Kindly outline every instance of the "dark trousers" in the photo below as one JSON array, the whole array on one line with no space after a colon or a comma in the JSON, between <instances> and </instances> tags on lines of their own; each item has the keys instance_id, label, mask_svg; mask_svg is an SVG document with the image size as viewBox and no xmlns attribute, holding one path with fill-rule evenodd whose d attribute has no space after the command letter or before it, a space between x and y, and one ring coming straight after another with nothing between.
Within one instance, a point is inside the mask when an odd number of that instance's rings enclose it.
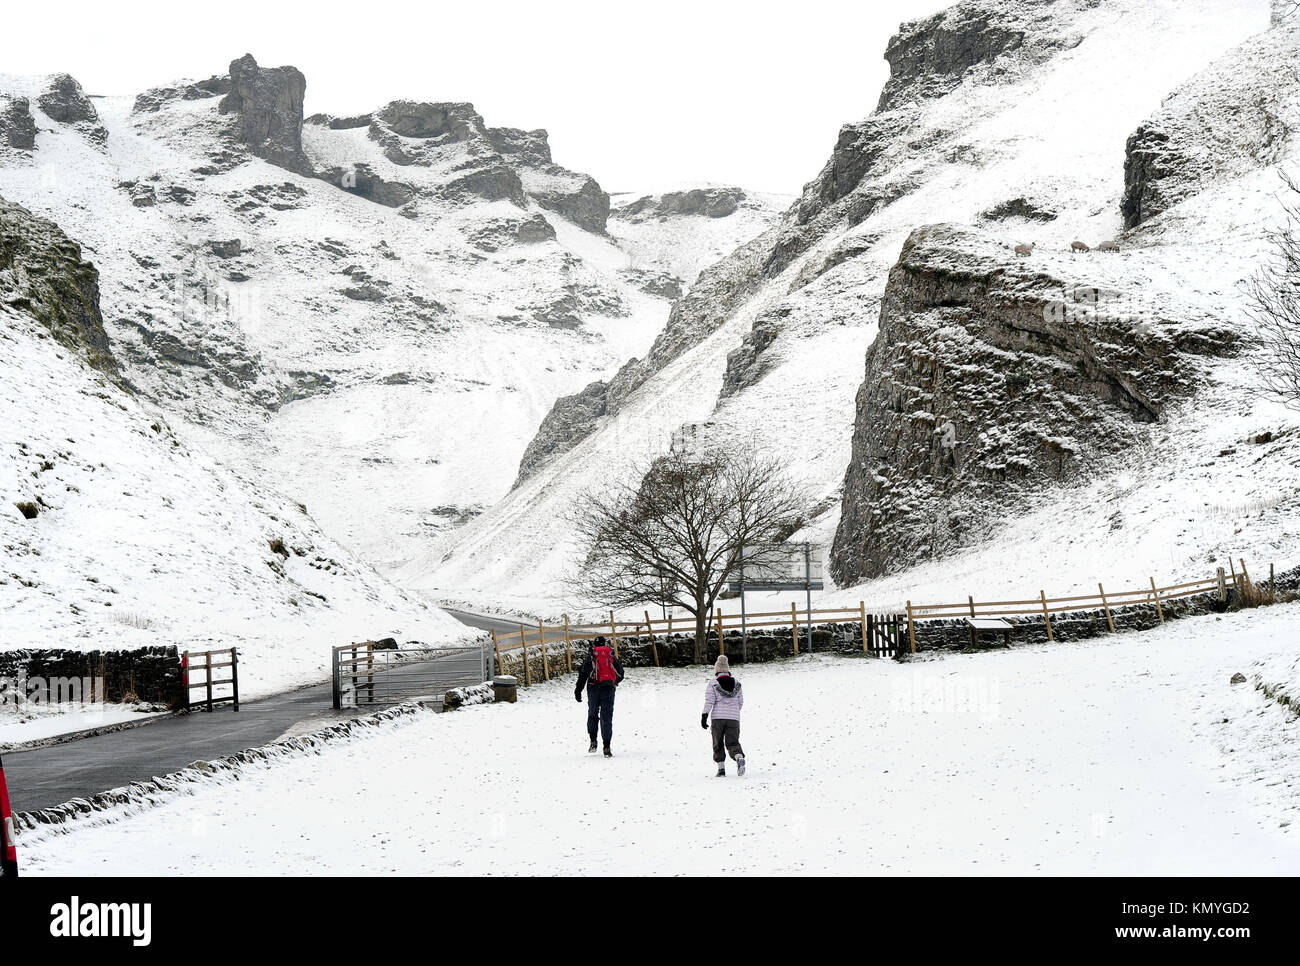
<instances>
[{"instance_id":1,"label":"dark trousers","mask_svg":"<svg viewBox=\"0 0 1300 966\"><path fill-rule=\"evenodd\" d=\"M713 760L721 764L725 759L724 749L732 758L743 757L744 753L740 743L740 722L736 720L715 719L711 719L713 752Z\"/></svg>"},{"instance_id":2,"label":"dark trousers","mask_svg":"<svg viewBox=\"0 0 1300 966\"><path fill-rule=\"evenodd\" d=\"M598 722L604 745L610 744L612 736L612 720L616 688L607 684L587 687L588 716L587 727L589 735L594 742L597 735Z\"/></svg>"}]
</instances>

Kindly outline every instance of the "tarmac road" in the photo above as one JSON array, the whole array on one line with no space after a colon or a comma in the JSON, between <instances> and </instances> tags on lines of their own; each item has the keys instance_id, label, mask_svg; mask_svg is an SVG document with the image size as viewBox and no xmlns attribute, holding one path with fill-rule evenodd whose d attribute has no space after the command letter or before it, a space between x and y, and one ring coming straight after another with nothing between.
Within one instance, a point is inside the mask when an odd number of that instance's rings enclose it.
<instances>
[{"instance_id":1,"label":"tarmac road","mask_svg":"<svg viewBox=\"0 0 1300 966\"><path fill-rule=\"evenodd\" d=\"M228 705L220 705L211 713L200 711L163 718L143 725L38 748L4 752L4 769L13 811L32 811L175 771L195 761L221 757L276 740L290 733L302 733L365 713L365 709L336 711L332 709L332 682L327 682L242 703L237 713ZM513 626L505 621L457 611L447 611L463 623L483 629L509 630Z\"/></svg>"}]
</instances>

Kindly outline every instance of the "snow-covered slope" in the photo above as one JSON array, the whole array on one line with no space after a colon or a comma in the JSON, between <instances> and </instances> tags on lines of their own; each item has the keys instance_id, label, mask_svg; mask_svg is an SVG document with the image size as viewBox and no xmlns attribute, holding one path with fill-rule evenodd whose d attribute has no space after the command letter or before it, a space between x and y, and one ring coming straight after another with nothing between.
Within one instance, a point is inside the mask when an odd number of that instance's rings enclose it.
<instances>
[{"instance_id":1,"label":"snow-covered slope","mask_svg":"<svg viewBox=\"0 0 1300 966\"><path fill-rule=\"evenodd\" d=\"M671 255L671 224L621 222L607 233L608 198L592 178L554 165L544 132L488 127L470 105L396 101L359 118L301 117L303 76L291 68L264 69L245 56L226 74L156 89L132 98L85 98L75 84L68 96L91 121L56 120L41 107L48 79L0 78L0 193L58 221L101 269L107 334L130 382L195 429L213 456L305 503L326 530L382 569L406 561L508 492L526 444L552 402L642 353L663 325L675 290L689 285L700 266L766 226L778 209L755 199Z\"/></svg>"},{"instance_id":2,"label":"snow-covered slope","mask_svg":"<svg viewBox=\"0 0 1300 966\"><path fill-rule=\"evenodd\" d=\"M782 456L827 508L807 534L829 549L844 506L868 515L870 467L852 460L854 436L883 416L858 399L865 354L876 338L890 272L913 229L938 222L964 224L973 264L991 247L993 276L1007 269L1058 280L1065 291L1119 283L1117 314L1151 312L1173 324L1241 330L1239 285L1264 251L1263 230L1279 217L1274 163L1294 157L1294 144L1281 141L1269 159L1225 169L1225 177L1132 233L1122 234L1128 137L1185 81L1270 25L1267 1L1022 0L1014 3L968 2L903 28L888 49L893 75L875 115L843 129L830 161L778 225L704 273L644 358L550 415L542 431L565 449L498 505L458 533L453 551L430 556L403 577L433 593L557 600L576 550L564 531L563 510L579 491L639 467L676 437L756 444ZM1184 384L1150 420L1143 413L1118 459L1083 432L1079 461L1058 481L1008 479L1008 502L983 502L966 528L935 542L909 531L886 571L924 559L929 580L977 575L981 586L1050 577L1060 591L1118 573L1202 571L1209 557L1265 552L1280 562L1300 549L1293 481L1300 427L1282 408L1243 400L1250 367L1228 340L1188 366ZM1104 396L1062 400L1077 409L1083 425L1112 417L1113 400ZM870 570L848 565L865 539L849 528L837 573L856 584ZM1044 533L1089 543L1087 555L1043 548ZM1070 253L1073 240L1119 240L1119 252ZM971 411L961 432L980 433L984 414ZM1270 432L1275 442L1261 449L1244 442ZM1023 261L1011 249L1019 242L1037 246ZM1163 539L1147 539L1143 525L1155 526ZM1222 70L1239 70L1238 54ZM850 593L873 597L871 585ZM1249 510L1264 499L1263 516Z\"/></svg>"},{"instance_id":3,"label":"snow-covered slope","mask_svg":"<svg viewBox=\"0 0 1300 966\"><path fill-rule=\"evenodd\" d=\"M237 475L195 444L187 432L120 380L114 360L95 346L102 341L93 269L56 227L0 202L0 413L0 547L0 637L6 646L109 649L167 643L194 650L239 646L243 656L241 687L249 697L326 677L330 645L391 635L405 640L448 641L466 636L467 629L425 601L401 592L327 536L302 506Z\"/></svg>"}]
</instances>

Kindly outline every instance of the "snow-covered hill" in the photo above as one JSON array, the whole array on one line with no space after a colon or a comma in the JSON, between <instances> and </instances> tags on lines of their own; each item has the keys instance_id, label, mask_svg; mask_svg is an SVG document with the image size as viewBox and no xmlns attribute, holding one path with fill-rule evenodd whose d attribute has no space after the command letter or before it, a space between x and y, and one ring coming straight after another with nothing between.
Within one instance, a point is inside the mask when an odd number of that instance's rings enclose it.
<instances>
[{"instance_id":1,"label":"snow-covered hill","mask_svg":"<svg viewBox=\"0 0 1300 966\"><path fill-rule=\"evenodd\" d=\"M448 641L465 636L468 630L424 600L400 591L322 532L304 507L235 473L195 444L189 433L131 387L109 353L99 314L96 271L56 226L0 201L0 413L0 547L0 635L6 646L106 649L162 644L197 650L238 646L243 653L242 688L248 697L326 677L331 644L393 635L405 640Z\"/></svg>"},{"instance_id":2,"label":"snow-covered hill","mask_svg":"<svg viewBox=\"0 0 1300 966\"><path fill-rule=\"evenodd\" d=\"M743 442L779 453L826 509L806 533L828 550L838 530L832 570L844 584L892 573L887 583L844 591L855 599L910 586L976 592L1052 582L1055 589L1197 571L1228 554L1285 561L1300 552L1295 479L1300 433L1294 414L1243 395L1251 375L1239 286L1266 250L1264 231L1280 217L1276 165L1294 163L1295 75L1280 69L1297 36L1284 26L1254 41L1271 24L1268 0L1016 0L968 0L934 17L904 25L887 50L892 73L875 114L843 129L828 164L776 226L703 273L644 357L553 409L536 440L549 456L510 496L457 533L452 552L432 554L402 576L434 594L510 598L536 606L564 598L563 576L577 552L564 530L564 510L581 490L636 470L676 438ZM1162 110L1195 119L1167 130L1213 130L1215 137L1183 147L1197 157L1236 151L1160 195L1172 204L1158 217L1124 230L1135 181L1161 176L1160 165L1135 173L1132 135ZM1027 330L1015 314L1058 299L1100 289L1104 325L1074 348ZM937 222L952 226L917 238L945 239L923 257L944 262L963 283L949 291L896 288L890 274L914 230ZM890 324L876 360L927 350L953 394L929 393L918 376L897 370L896 391L879 392L871 356L883 319ZM1144 404L1125 407L1126 357L1164 353L1149 371L1169 383ZM1243 76L1267 80L1268 94L1249 107L1238 102ZM1266 129L1276 134L1266 151L1232 134ZM1032 448L1050 441L1060 449L1051 474ZM923 336L914 324L931 310L950 318ZM995 298L983 296L1007 278L1023 279ZM1031 405L1008 404L1016 390L1036 399ZM1090 350L1117 342L1115 359ZM1019 242L1036 246L1027 258L1012 251ZM1131 399L1149 399L1139 378ZM1076 368L1081 378L1048 384ZM1072 253L1076 239L1095 250Z\"/></svg>"},{"instance_id":3,"label":"snow-covered hill","mask_svg":"<svg viewBox=\"0 0 1300 966\"><path fill-rule=\"evenodd\" d=\"M215 458L307 505L326 530L382 570L410 560L506 494L526 445L554 400L612 372L646 348L665 322L671 301L703 267L768 225L786 200L747 196L729 213L666 212L661 219L621 220L596 180L553 164L545 132L489 127L470 105L395 101L361 117L301 116L305 78L291 67L265 69L243 56L224 74L147 91L136 97L87 97L72 78L0 78L0 195L53 219L80 243L100 270L106 331L128 381L193 430Z\"/></svg>"}]
</instances>

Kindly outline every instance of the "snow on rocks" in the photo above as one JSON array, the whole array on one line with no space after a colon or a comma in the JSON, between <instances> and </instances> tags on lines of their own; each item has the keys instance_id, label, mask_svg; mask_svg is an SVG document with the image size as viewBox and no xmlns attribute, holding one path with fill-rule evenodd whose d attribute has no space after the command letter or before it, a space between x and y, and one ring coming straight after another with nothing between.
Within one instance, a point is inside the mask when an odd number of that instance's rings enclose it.
<instances>
[{"instance_id":1,"label":"snow on rocks","mask_svg":"<svg viewBox=\"0 0 1300 966\"><path fill-rule=\"evenodd\" d=\"M649 354L556 405L534 440L544 460L507 496L401 575L431 593L543 602L561 597L577 554L562 520L577 493L636 471L679 438L763 446L789 459L791 471L827 510L801 535L829 548L839 522L868 349L876 338L887 279L912 231L934 223L983 225L1012 260L1017 242L1034 245L1019 271L1049 270L1086 286L1116 276L1151 299L1150 309L1193 307L1192 326L1211 314L1227 330L1240 326L1239 282L1253 271L1262 246L1259 230L1277 216L1268 179L1224 182L1124 241L1120 251L1070 255L1071 241L1115 239L1122 230L1124 142L1170 91L1269 23L1266 0L1170 4L1122 0L1114 3L968 3L955 15L907 26L908 42L895 50L901 73L884 111L844 129L828 163L777 225L707 270L678 303ZM1241 460L1205 470L1217 444L1272 426L1295 426L1279 408L1239 404L1248 368L1231 360L1190 366L1204 391L1141 444L1149 458L1127 460L1128 481L1089 486L1090 505L1069 487L1050 487L1026 497L1006 519L988 519L970 533L990 538L953 567L987 585L1005 565L1035 593L1040 584L1094 583L1114 570L1198 571L1216 550L1197 547L1189 532L1172 551L1153 539L1133 558L1042 554L1041 535L1059 530L1098 545L1111 526L1101 502L1120 498L1140 515L1143 497L1162 511L1239 486L1257 492ZM1277 555L1280 565L1299 549L1291 522L1279 530L1253 520L1233 545ZM895 582L846 589L852 600L916 596L906 590L930 581L911 571ZM1283 480L1296 455L1291 451L1268 460L1258 493ZM1028 513L1038 522L1038 546L1003 541ZM1087 448L1079 435L1048 430L1042 438L1066 453ZM1161 531L1208 522L1203 509L1190 520L1162 514ZM952 35L957 24L968 24L979 36ZM901 83L919 85L916 97L904 96ZM1125 548L1139 542L1137 533L1124 532ZM939 554L923 565L942 567Z\"/></svg>"},{"instance_id":2,"label":"snow on rocks","mask_svg":"<svg viewBox=\"0 0 1300 966\"><path fill-rule=\"evenodd\" d=\"M592 178L554 164L545 132L489 127L470 105L395 101L363 116L301 118L301 74L240 58L229 73L93 102L108 139L95 145L73 127L46 120L35 102L47 81L0 75L0 195L60 224L99 271L107 335L127 377L220 461L304 504L341 543L386 571L410 561L504 495L515 478L524 449L553 400L616 371L630 357L644 352L663 325L673 296L707 263L764 227L778 209L756 203L710 224L675 246L670 223L620 224L605 232L609 199ZM24 102L41 122L27 139Z\"/></svg>"}]
</instances>

